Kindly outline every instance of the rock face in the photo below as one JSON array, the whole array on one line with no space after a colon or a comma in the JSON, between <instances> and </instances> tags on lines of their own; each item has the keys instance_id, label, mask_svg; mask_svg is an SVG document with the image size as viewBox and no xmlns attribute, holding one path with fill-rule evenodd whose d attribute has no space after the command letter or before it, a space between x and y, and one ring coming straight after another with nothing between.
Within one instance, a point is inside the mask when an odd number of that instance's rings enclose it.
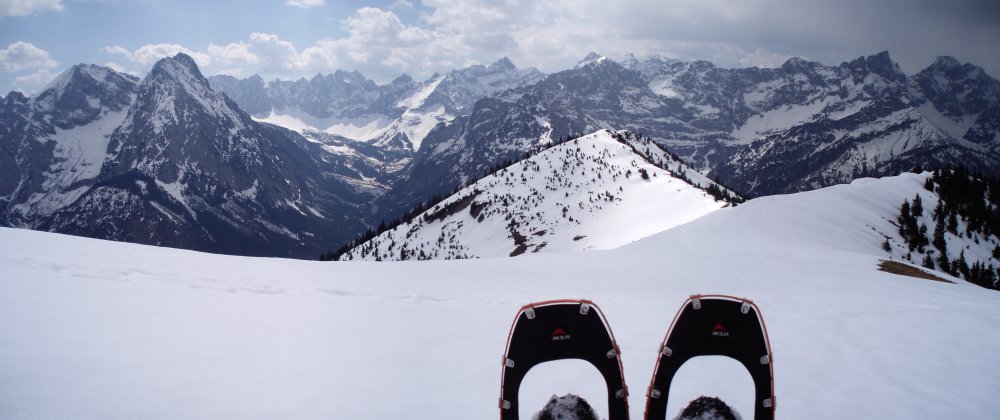
<instances>
[{"instance_id":1,"label":"rock face","mask_svg":"<svg viewBox=\"0 0 1000 420\"><path fill-rule=\"evenodd\" d=\"M28 104L14 96L7 101L34 111L25 126L43 134L23 137L24 149L56 141L54 157L63 143L85 144L90 148L83 176L79 167L57 167L47 174L52 178L70 186L57 189L52 182L31 186L22 181L18 196L52 196L71 187L73 195L35 212L21 211L31 200L18 201L9 206L8 220L14 225L107 239L234 254L315 257L326 242L347 240L360 230L364 206L377 191L346 179L356 180L364 178L325 146L282 128L256 122L223 94L213 91L190 57L182 54L159 61L140 83L106 69L101 70L121 88L111 99L75 101L68 93L78 70L72 70L53 83L53 87ZM38 127L45 121L68 121L48 138ZM57 101L74 105L95 104L103 109L84 115ZM20 171L30 181L32 172Z\"/></svg>"}]
</instances>

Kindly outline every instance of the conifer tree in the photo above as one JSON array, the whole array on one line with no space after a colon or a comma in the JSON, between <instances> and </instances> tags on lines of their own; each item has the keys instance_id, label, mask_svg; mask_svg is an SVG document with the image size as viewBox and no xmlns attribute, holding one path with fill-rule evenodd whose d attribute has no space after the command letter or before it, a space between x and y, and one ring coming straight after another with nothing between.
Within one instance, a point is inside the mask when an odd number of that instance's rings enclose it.
<instances>
[{"instance_id":1,"label":"conifer tree","mask_svg":"<svg viewBox=\"0 0 1000 420\"><path fill-rule=\"evenodd\" d=\"M945 230L945 225L943 205L939 201L938 208L940 210L934 210L938 215L936 219L935 227L933 235L933 244L943 255L947 255L947 243L944 236Z\"/></svg>"},{"instance_id":2,"label":"conifer tree","mask_svg":"<svg viewBox=\"0 0 1000 420\"><path fill-rule=\"evenodd\" d=\"M933 269L935 268L934 262L932 257L930 253L926 254L922 262L922 266L926 268Z\"/></svg>"},{"instance_id":3,"label":"conifer tree","mask_svg":"<svg viewBox=\"0 0 1000 420\"><path fill-rule=\"evenodd\" d=\"M970 268L968 264L964 255L964 250L962 250L959 257L956 261L956 266L955 271L961 274L964 278L969 279L970 277Z\"/></svg>"}]
</instances>

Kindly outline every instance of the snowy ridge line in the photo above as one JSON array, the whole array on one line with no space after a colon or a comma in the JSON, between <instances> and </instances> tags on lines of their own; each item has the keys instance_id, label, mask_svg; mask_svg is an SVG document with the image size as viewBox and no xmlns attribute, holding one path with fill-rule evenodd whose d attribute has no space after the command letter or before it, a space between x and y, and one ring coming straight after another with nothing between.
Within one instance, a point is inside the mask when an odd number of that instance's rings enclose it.
<instances>
[{"instance_id":1,"label":"snowy ridge line","mask_svg":"<svg viewBox=\"0 0 1000 420\"><path fill-rule=\"evenodd\" d=\"M718 180L711 180L700 173L692 169L677 155L671 152L648 137L644 137L640 134L627 130L623 130L612 134L615 139L628 146L637 154L645 158L654 165L670 173L675 177L697 188L704 190L718 199L734 205L744 202L744 198L729 187L724 185ZM677 164L675 169L668 164L668 159Z\"/></svg>"},{"instance_id":2,"label":"snowy ridge line","mask_svg":"<svg viewBox=\"0 0 1000 420\"><path fill-rule=\"evenodd\" d=\"M611 249L687 222L731 203L688 180L682 180L672 172L651 162L651 158L635 152L635 146L621 140L628 138L638 141L639 136L633 133L602 130L589 135L540 147L542 151L507 166L475 182L419 214L411 213L411 219L344 250L339 259L408 260L443 259L514 256L530 253L594 249ZM649 154L663 161L670 161L669 154L657 147L659 155ZM677 173L689 173L685 165L678 161L672 169ZM725 190L706 179L702 179L718 193Z\"/></svg>"}]
</instances>

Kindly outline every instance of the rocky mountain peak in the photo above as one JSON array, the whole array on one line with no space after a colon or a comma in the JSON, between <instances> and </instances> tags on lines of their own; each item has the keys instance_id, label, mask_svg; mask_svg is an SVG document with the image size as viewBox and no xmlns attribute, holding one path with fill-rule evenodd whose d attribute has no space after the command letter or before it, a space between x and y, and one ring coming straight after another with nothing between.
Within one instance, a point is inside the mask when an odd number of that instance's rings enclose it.
<instances>
[{"instance_id":1,"label":"rocky mountain peak","mask_svg":"<svg viewBox=\"0 0 1000 420\"><path fill-rule=\"evenodd\" d=\"M878 75L888 80L899 82L904 82L907 76L891 58L888 51L883 51L876 54L858 58L846 64L854 73L859 75L870 72Z\"/></svg>"},{"instance_id":2,"label":"rocky mountain peak","mask_svg":"<svg viewBox=\"0 0 1000 420\"><path fill-rule=\"evenodd\" d=\"M605 62L609 61L606 57L599 54L595 52L591 52L577 63L575 67L584 67L592 64Z\"/></svg>"},{"instance_id":3,"label":"rocky mountain peak","mask_svg":"<svg viewBox=\"0 0 1000 420\"><path fill-rule=\"evenodd\" d=\"M405 73L392 80L389 85L407 85L416 81L409 74Z\"/></svg>"},{"instance_id":4,"label":"rocky mountain peak","mask_svg":"<svg viewBox=\"0 0 1000 420\"><path fill-rule=\"evenodd\" d=\"M800 57L791 57L787 61L780 66L787 71L791 71L807 69L817 65L817 63L808 61Z\"/></svg>"},{"instance_id":5,"label":"rocky mountain peak","mask_svg":"<svg viewBox=\"0 0 1000 420\"><path fill-rule=\"evenodd\" d=\"M208 87L208 82L202 74L193 58L183 53L179 53L174 56L161 59L155 63L150 73L150 77L167 77L179 80L183 78L200 82L206 87Z\"/></svg>"},{"instance_id":6,"label":"rocky mountain peak","mask_svg":"<svg viewBox=\"0 0 1000 420\"><path fill-rule=\"evenodd\" d=\"M488 70L499 71L510 71L517 70L517 68L514 64L509 58L505 56L493 63L488 66Z\"/></svg>"},{"instance_id":7,"label":"rocky mountain peak","mask_svg":"<svg viewBox=\"0 0 1000 420\"><path fill-rule=\"evenodd\" d=\"M928 68L935 69L950 69L957 68L962 66L958 60L953 57L949 56L937 56L934 61Z\"/></svg>"},{"instance_id":8,"label":"rocky mountain peak","mask_svg":"<svg viewBox=\"0 0 1000 420\"><path fill-rule=\"evenodd\" d=\"M133 76L117 72L109 68L88 64L78 64L63 72L46 87L35 99L35 105L38 111L53 116L52 121L56 126L66 129L88 123L105 111L120 111L129 106L139 80Z\"/></svg>"},{"instance_id":9,"label":"rocky mountain peak","mask_svg":"<svg viewBox=\"0 0 1000 420\"><path fill-rule=\"evenodd\" d=\"M4 101L10 103L27 103L28 99L22 92L18 91L10 91L7 96L3 98Z\"/></svg>"}]
</instances>

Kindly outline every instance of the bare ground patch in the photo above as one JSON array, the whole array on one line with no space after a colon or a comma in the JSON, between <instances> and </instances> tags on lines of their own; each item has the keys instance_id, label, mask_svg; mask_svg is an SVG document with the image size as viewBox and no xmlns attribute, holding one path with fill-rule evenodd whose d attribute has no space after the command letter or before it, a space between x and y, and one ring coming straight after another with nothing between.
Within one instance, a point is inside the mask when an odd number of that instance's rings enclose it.
<instances>
[{"instance_id":1,"label":"bare ground patch","mask_svg":"<svg viewBox=\"0 0 1000 420\"><path fill-rule=\"evenodd\" d=\"M935 275L922 269L909 265L895 261L885 260L881 260L878 265L878 270L894 274L912 277L955 284L954 282Z\"/></svg>"}]
</instances>

